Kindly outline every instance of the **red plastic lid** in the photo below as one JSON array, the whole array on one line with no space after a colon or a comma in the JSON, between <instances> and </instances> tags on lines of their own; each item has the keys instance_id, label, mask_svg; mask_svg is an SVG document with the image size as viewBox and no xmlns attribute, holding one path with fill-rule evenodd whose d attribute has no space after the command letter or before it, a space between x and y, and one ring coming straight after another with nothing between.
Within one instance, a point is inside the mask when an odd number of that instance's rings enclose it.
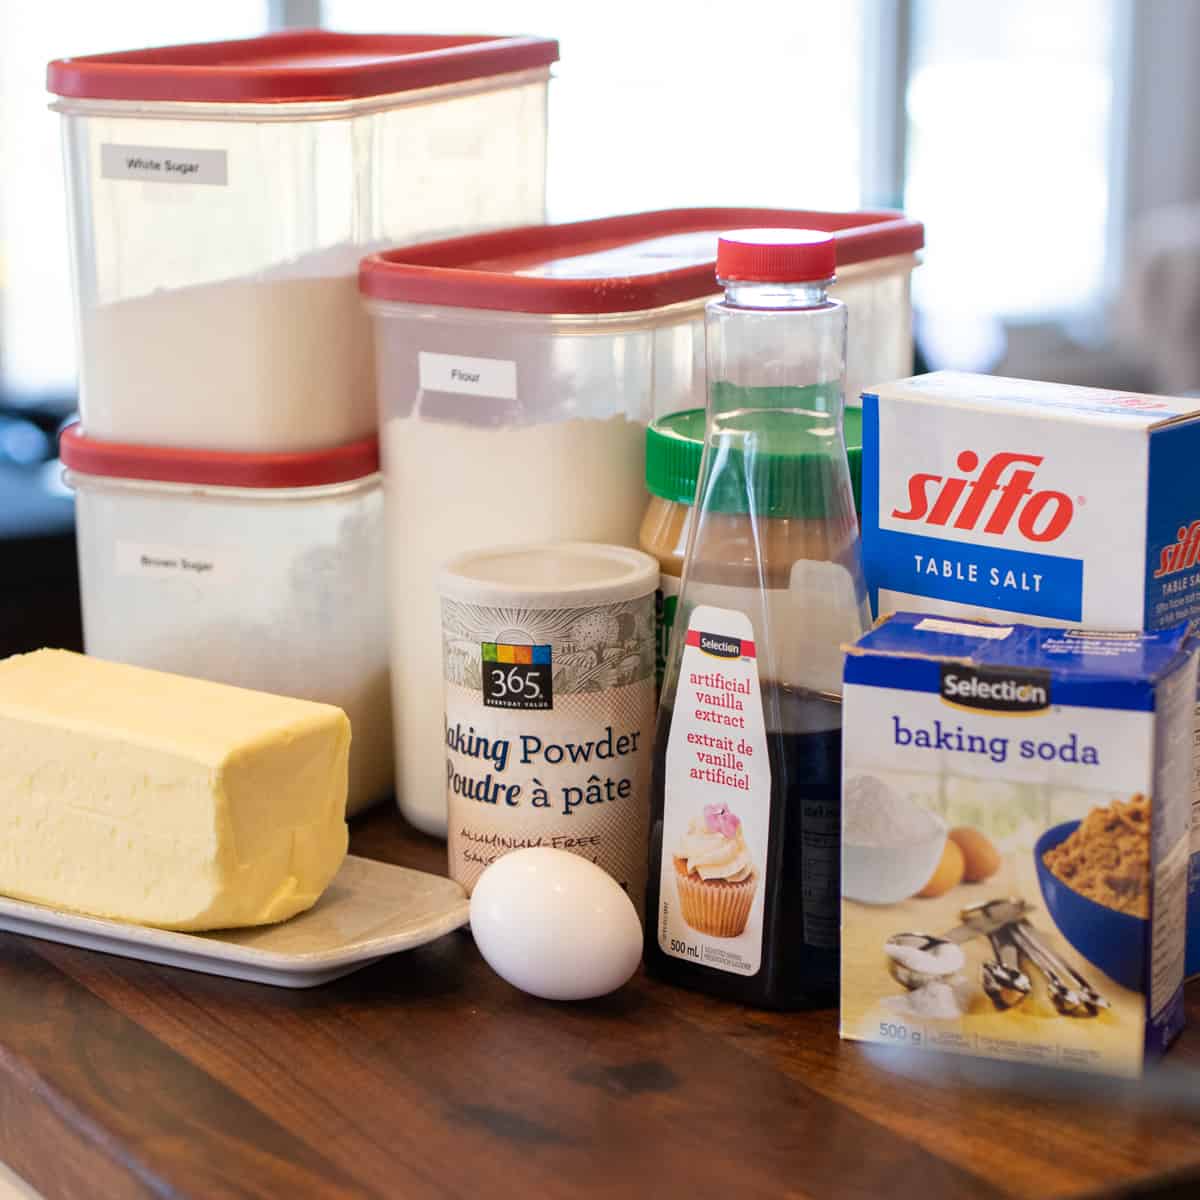
<instances>
[{"instance_id":1,"label":"red plastic lid","mask_svg":"<svg viewBox=\"0 0 1200 1200\"><path fill-rule=\"evenodd\" d=\"M825 280L834 277L836 264L835 242L831 234L810 230L771 228L765 229L747 229L725 232L719 236L716 263L717 278L744 281L783 283Z\"/></svg>"},{"instance_id":2,"label":"red plastic lid","mask_svg":"<svg viewBox=\"0 0 1200 1200\"><path fill-rule=\"evenodd\" d=\"M824 212L742 208L707 208L657 211L567 224L530 226L415 245L365 257L360 268L359 283L362 294L379 300L532 313L591 314L642 311L717 293L715 268L718 234L752 226L831 232L841 266L917 252L924 244L923 224L894 211Z\"/></svg>"},{"instance_id":3,"label":"red plastic lid","mask_svg":"<svg viewBox=\"0 0 1200 1200\"><path fill-rule=\"evenodd\" d=\"M263 489L314 487L352 481L379 471L379 440L374 436L328 449L307 452L274 454L192 450L101 441L84 436L77 421L61 431L59 448L61 461L70 469L87 475L158 482Z\"/></svg>"},{"instance_id":4,"label":"red plastic lid","mask_svg":"<svg viewBox=\"0 0 1200 1200\"><path fill-rule=\"evenodd\" d=\"M171 46L55 60L47 66L47 90L61 96L89 99L251 103L349 100L384 95L547 66L559 59L557 40L526 37L344 34L320 30L299 30L240 40Z\"/></svg>"}]
</instances>

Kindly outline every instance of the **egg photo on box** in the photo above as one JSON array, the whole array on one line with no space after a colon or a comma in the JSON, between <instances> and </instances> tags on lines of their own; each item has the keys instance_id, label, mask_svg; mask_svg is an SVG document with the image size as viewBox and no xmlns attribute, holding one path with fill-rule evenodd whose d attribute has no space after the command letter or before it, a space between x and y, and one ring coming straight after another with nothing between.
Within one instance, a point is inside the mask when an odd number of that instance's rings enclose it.
<instances>
[{"instance_id":1,"label":"egg photo on box","mask_svg":"<svg viewBox=\"0 0 1200 1200\"><path fill-rule=\"evenodd\" d=\"M642 927L632 900L615 880L592 862L567 851L543 847L531 847L511 852L492 863L480 876L471 895L470 927L479 951L489 966L512 986L537 997L553 1000L581 1000L607 995L625 984L641 963Z\"/></svg>"},{"instance_id":2,"label":"egg photo on box","mask_svg":"<svg viewBox=\"0 0 1200 1200\"><path fill-rule=\"evenodd\" d=\"M963 861L963 880L968 883L978 883L986 881L996 873L1002 864L1001 856L996 847L988 837L977 829L964 826L952 828L949 834L949 840L956 845L961 853Z\"/></svg>"}]
</instances>

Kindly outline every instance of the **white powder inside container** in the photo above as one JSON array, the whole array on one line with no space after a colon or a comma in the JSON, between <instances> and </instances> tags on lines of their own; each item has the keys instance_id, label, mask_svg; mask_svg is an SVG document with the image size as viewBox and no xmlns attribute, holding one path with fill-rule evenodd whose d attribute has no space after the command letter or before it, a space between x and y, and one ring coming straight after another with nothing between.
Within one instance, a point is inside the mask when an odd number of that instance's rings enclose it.
<instances>
[{"instance_id":1,"label":"white powder inside container","mask_svg":"<svg viewBox=\"0 0 1200 1200\"><path fill-rule=\"evenodd\" d=\"M635 546L644 507L644 423L617 416L609 419L581 419L499 428L407 417L387 421L383 434L389 549L396 760L399 805L405 817L423 831L445 837L447 813L441 612L436 578L443 562L458 553L483 547L558 540L593 541Z\"/></svg>"},{"instance_id":2,"label":"white powder inside container","mask_svg":"<svg viewBox=\"0 0 1200 1200\"><path fill-rule=\"evenodd\" d=\"M372 329L357 288L357 264L371 248L340 244L254 275L159 291L81 311L81 415L90 437L159 445L244 451L289 452L326 447L369 435L376 427Z\"/></svg>"},{"instance_id":3,"label":"white powder inside container","mask_svg":"<svg viewBox=\"0 0 1200 1200\"><path fill-rule=\"evenodd\" d=\"M871 775L857 775L847 780L843 792L843 837L846 842L859 846L890 847L906 846L925 841L937 833L940 823L935 815L893 789L885 782Z\"/></svg>"}]
</instances>

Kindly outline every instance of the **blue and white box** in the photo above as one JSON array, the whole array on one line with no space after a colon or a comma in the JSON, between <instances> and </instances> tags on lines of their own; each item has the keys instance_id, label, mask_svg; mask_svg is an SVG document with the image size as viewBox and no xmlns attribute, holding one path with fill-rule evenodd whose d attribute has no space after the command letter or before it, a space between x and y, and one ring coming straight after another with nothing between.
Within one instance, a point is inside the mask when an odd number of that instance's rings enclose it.
<instances>
[{"instance_id":1,"label":"blue and white box","mask_svg":"<svg viewBox=\"0 0 1200 1200\"><path fill-rule=\"evenodd\" d=\"M860 638L846 653L843 698L841 1033L846 1038L1133 1076L1165 1050L1183 1026L1193 720L1197 681L1197 644L1186 623L1154 633L1124 633L971 622L937 615L896 613Z\"/></svg>"},{"instance_id":2,"label":"blue and white box","mask_svg":"<svg viewBox=\"0 0 1200 1200\"><path fill-rule=\"evenodd\" d=\"M877 616L904 609L978 619L1114 630L1157 630L1200 618L1200 399L1153 396L952 372L939 372L882 385L863 395L862 550L872 609ZM1200 770L1195 779L1188 974L1200 973Z\"/></svg>"}]
</instances>

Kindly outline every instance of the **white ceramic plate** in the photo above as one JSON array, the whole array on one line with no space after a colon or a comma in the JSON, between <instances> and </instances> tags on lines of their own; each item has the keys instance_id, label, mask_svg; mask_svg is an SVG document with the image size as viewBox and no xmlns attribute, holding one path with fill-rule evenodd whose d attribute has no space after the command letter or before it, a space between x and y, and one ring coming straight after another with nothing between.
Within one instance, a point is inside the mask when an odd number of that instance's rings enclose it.
<instances>
[{"instance_id":1,"label":"white ceramic plate","mask_svg":"<svg viewBox=\"0 0 1200 1200\"><path fill-rule=\"evenodd\" d=\"M170 966L284 987L305 988L328 982L389 955L424 944L468 923L469 904L461 885L440 876L350 855L319 902L310 910L278 925L216 933L179 933L86 916L0 896L0 930Z\"/></svg>"}]
</instances>

